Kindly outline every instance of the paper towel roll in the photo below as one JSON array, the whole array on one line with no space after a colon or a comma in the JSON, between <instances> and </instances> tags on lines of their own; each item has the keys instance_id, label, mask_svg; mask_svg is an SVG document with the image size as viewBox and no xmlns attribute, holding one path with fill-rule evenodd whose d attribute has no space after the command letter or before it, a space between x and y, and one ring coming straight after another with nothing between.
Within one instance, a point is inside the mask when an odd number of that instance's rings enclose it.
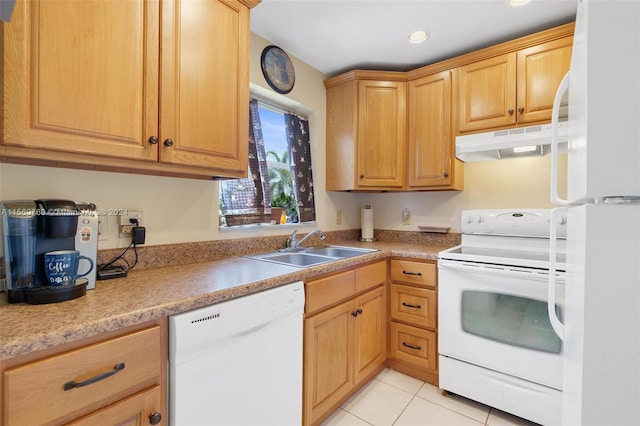
<instances>
[{"instance_id":1,"label":"paper towel roll","mask_svg":"<svg viewBox=\"0 0 640 426\"><path fill-rule=\"evenodd\" d=\"M365 208L361 209L361 239L366 240L372 240L374 237L374 227L373 210L368 206Z\"/></svg>"}]
</instances>

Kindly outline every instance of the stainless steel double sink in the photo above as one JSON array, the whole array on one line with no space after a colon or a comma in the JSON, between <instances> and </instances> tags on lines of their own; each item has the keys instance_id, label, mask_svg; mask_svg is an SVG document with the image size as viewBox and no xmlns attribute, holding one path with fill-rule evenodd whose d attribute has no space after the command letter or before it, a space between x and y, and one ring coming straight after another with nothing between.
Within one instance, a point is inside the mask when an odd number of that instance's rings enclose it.
<instances>
[{"instance_id":1,"label":"stainless steel double sink","mask_svg":"<svg viewBox=\"0 0 640 426\"><path fill-rule=\"evenodd\" d=\"M307 267L319 264L362 255L378 251L377 249L369 249L338 246L325 246L306 248L300 248L289 251L285 249L274 252L243 256L248 258L296 267Z\"/></svg>"}]
</instances>

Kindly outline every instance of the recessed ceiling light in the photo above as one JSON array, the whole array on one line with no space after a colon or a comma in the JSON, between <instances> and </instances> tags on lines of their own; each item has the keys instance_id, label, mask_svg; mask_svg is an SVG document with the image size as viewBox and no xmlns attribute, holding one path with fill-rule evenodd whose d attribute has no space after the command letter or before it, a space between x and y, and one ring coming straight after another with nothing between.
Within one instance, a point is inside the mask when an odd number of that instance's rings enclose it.
<instances>
[{"instance_id":1,"label":"recessed ceiling light","mask_svg":"<svg viewBox=\"0 0 640 426\"><path fill-rule=\"evenodd\" d=\"M531 0L507 0L509 6L518 7L516 6L521 6L528 3Z\"/></svg>"},{"instance_id":2,"label":"recessed ceiling light","mask_svg":"<svg viewBox=\"0 0 640 426\"><path fill-rule=\"evenodd\" d=\"M408 36L408 41L415 44L423 42L429 37L429 33L428 33L424 31L415 31Z\"/></svg>"}]
</instances>

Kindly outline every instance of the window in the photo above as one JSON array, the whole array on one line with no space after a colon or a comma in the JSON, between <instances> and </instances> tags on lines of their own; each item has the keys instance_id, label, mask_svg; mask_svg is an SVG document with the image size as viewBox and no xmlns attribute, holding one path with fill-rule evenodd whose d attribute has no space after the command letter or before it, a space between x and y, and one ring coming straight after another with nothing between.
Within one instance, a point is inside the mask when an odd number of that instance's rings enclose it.
<instances>
[{"instance_id":1,"label":"window","mask_svg":"<svg viewBox=\"0 0 640 426\"><path fill-rule=\"evenodd\" d=\"M308 120L273 104L250 99L249 155L248 178L229 180L220 182L220 225L225 227L261 223L268 224L310 222L315 221L314 197Z\"/></svg>"}]
</instances>

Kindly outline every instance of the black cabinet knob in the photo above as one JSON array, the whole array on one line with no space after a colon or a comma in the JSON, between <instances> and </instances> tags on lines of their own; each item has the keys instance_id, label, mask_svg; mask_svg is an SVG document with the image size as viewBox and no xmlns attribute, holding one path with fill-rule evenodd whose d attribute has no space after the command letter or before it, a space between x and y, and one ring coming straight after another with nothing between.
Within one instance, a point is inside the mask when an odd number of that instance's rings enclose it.
<instances>
[{"instance_id":1,"label":"black cabinet knob","mask_svg":"<svg viewBox=\"0 0 640 426\"><path fill-rule=\"evenodd\" d=\"M174 143L172 139L166 139L164 142L164 146L169 147L173 146Z\"/></svg>"},{"instance_id":2,"label":"black cabinet knob","mask_svg":"<svg viewBox=\"0 0 640 426\"><path fill-rule=\"evenodd\" d=\"M525 111L524 107L520 107L518 110L519 113L524 113Z\"/></svg>"},{"instance_id":3,"label":"black cabinet knob","mask_svg":"<svg viewBox=\"0 0 640 426\"><path fill-rule=\"evenodd\" d=\"M159 141L157 137L155 136L151 136L148 140L149 143L155 145L156 143L157 145Z\"/></svg>"},{"instance_id":4,"label":"black cabinet knob","mask_svg":"<svg viewBox=\"0 0 640 426\"><path fill-rule=\"evenodd\" d=\"M162 418L161 414L157 412L154 412L149 415L149 423L152 425L156 425L160 423L162 419Z\"/></svg>"},{"instance_id":5,"label":"black cabinet knob","mask_svg":"<svg viewBox=\"0 0 640 426\"><path fill-rule=\"evenodd\" d=\"M509 115L513 115L514 111L514 109L509 109L508 112Z\"/></svg>"}]
</instances>

